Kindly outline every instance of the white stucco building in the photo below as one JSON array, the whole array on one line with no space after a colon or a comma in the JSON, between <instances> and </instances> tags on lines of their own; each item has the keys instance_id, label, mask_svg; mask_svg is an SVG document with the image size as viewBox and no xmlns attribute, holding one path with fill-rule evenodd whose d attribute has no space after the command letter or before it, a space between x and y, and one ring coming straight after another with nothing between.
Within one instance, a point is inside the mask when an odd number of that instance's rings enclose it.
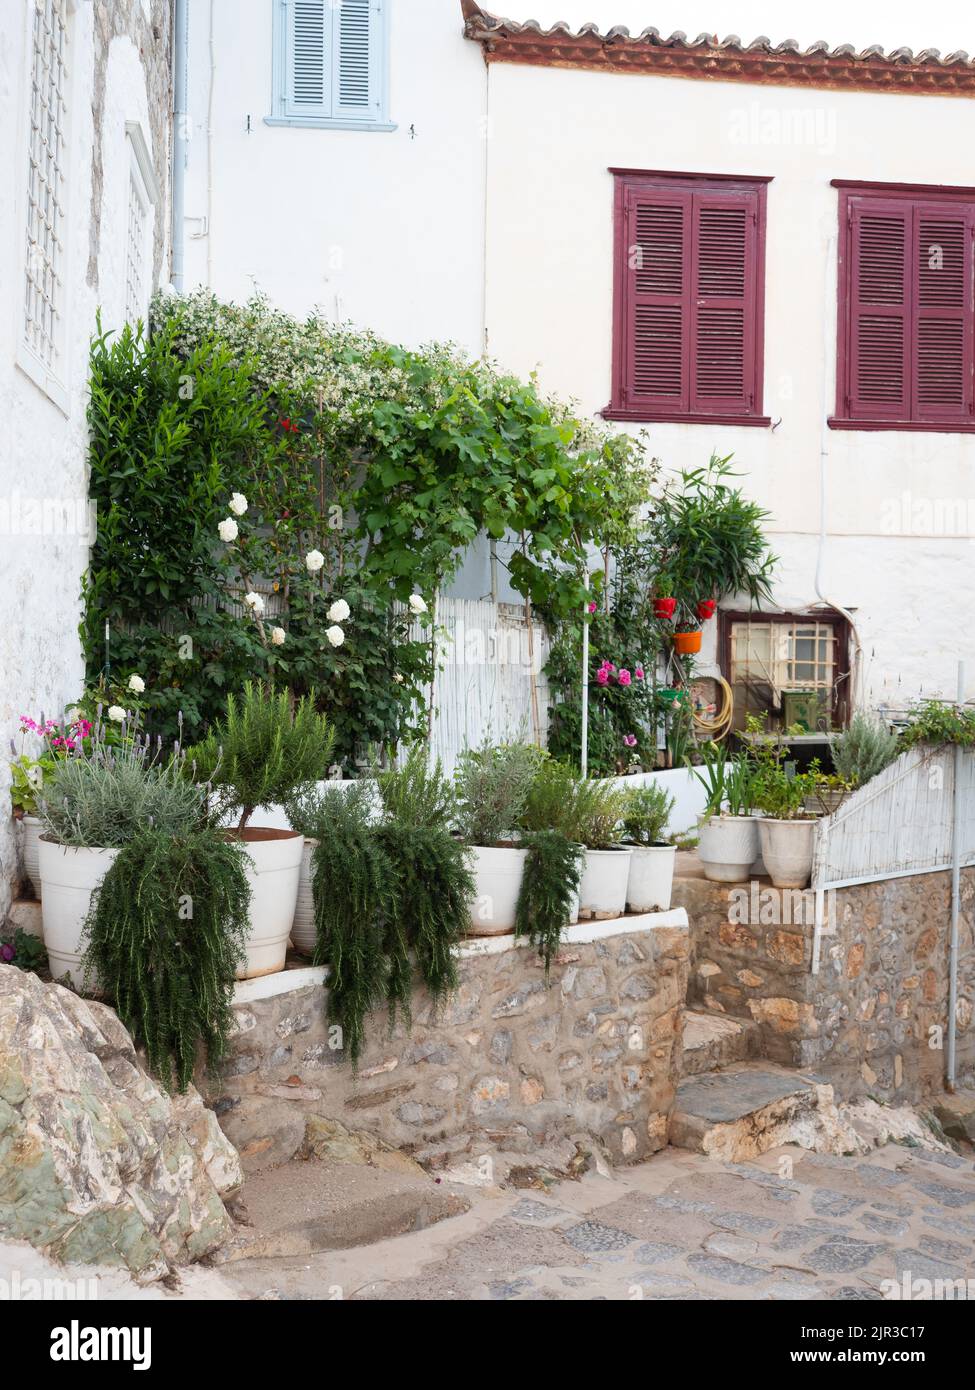
<instances>
[{"instance_id":1,"label":"white stucco building","mask_svg":"<svg viewBox=\"0 0 975 1390\"><path fill-rule=\"evenodd\" d=\"M4 271L0 282L0 586L6 618L0 630L0 733L6 751L23 714L58 718L82 689L84 671L78 632L81 586L94 524L87 502L86 386L89 344L100 308L104 330L144 315L152 287L168 276L172 10L170 0L7 0L0 8L0 165L5 175L0 227ZM11 818L0 815L0 923L4 917L17 869ZM0 759L0 797L8 797L7 757Z\"/></svg>"},{"instance_id":2,"label":"white stucco building","mask_svg":"<svg viewBox=\"0 0 975 1390\"><path fill-rule=\"evenodd\" d=\"M440 337L489 354L597 414L612 404L619 429L645 429L665 468L697 467L714 451L736 455L751 494L772 512L771 541L781 558L770 625L744 634L727 615L706 626L703 666L746 684L794 688L818 682L841 718L853 700L851 669L859 656L858 700L899 705L920 692L954 694L956 661L966 653L957 616L971 585L974 447L971 146L975 128L975 66L962 54L676 37L615 28L612 0L591 0L594 23L577 27L499 20L472 0L216 0L191 6L186 281L238 299L259 288L292 313L313 307L411 344ZM461 577L459 592L477 598L487 592L486 563L476 555ZM651 267L639 283L621 257L636 247ZM646 229L623 236L621 220L628 197ZM749 672L735 662L749 647Z\"/></svg>"}]
</instances>

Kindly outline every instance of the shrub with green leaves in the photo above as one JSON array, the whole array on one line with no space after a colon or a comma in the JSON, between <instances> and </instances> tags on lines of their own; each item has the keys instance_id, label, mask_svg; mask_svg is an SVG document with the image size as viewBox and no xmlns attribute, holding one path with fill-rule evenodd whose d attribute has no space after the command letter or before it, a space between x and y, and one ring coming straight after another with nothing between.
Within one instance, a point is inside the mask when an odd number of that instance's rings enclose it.
<instances>
[{"instance_id":1,"label":"shrub with green leaves","mask_svg":"<svg viewBox=\"0 0 975 1390\"><path fill-rule=\"evenodd\" d=\"M928 699L911 708L909 726L900 734L899 745L902 749L924 744L939 746L948 745L975 746L975 708L963 707L936 699Z\"/></svg>"},{"instance_id":2,"label":"shrub with green leaves","mask_svg":"<svg viewBox=\"0 0 975 1390\"><path fill-rule=\"evenodd\" d=\"M212 1069L227 1057L234 1024L232 1001L237 966L244 959L250 897L243 847L209 826L179 831L144 828L123 847L94 896L85 929L91 939L85 956L86 975L97 980L125 1026L146 1050L149 1064L166 1088L183 1092L189 1086L201 1045Z\"/></svg>"},{"instance_id":3,"label":"shrub with green leaves","mask_svg":"<svg viewBox=\"0 0 975 1390\"><path fill-rule=\"evenodd\" d=\"M552 757L543 756L538 762L518 825L523 832L557 831L569 837L574 830L574 813L580 778L572 768Z\"/></svg>"},{"instance_id":4,"label":"shrub with green leaves","mask_svg":"<svg viewBox=\"0 0 975 1390\"><path fill-rule=\"evenodd\" d=\"M431 767L426 747L418 744L410 748L401 768L378 772L376 779L383 813L389 820L408 826L440 828L452 827L456 814L456 799L454 789L444 776L439 760Z\"/></svg>"},{"instance_id":5,"label":"shrub with green leaves","mask_svg":"<svg viewBox=\"0 0 975 1390\"><path fill-rule=\"evenodd\" d=\"M46 834L62 845L121 849L147 827L165 835L178 834L197 824L204 816L205 788L186 776L177 759L154 763L152 749L139 739L114 747L97 744L86 754L57 761L47 776L38 809Z\"/></svg>"},{"instance_id":6,"label":"shrub with green leaves","mask_svg":"<svg viewBox=\"0 0 975 1390\"><path fill-rule=\"evenodd\" d=\"M573 808L571 838L591 850L611 849L621 842L624 832L623 820L626 814L629 792L611 780L587 779L578 783Z\"/></svg>"},{"instance_id":7,"label":"shrub with green leaves","mask_svg":"<svg viewBox=\"0 0 975 1390\"><path fill-rule=\"evenodd\" d=\"M461 755L455 774L455 786L457 798L457 825L462 838L469 845L491 847L509 841L522 820L543 756L539 749L530 745L514 743L497 746L487 744L476 750L468 749Z\"/></svg>"},{"instance_id":8,"label":"shrub with green leaves","mask_svg":"<svg viewBox=\"0 0 975 1390\"><path fill-rule=\"evenodd\" d=\"M285 803L301 786L323 779L329 765L334 736L327 718L318 713L312 696L293 702L286 691L276 692L257 682L246 682L241 696L228 695L225 714L204 742L187 751L186 762L195 780L206 779L212 784L221 814L239 814L238 830L244 830L257 807Z\"/></svg>"},{"instance_id":9,"label":"shrub with green leaves","mask_svg":"<svg viewBox=\"0 0 975 1390\"><path fill-rule=\"evenodd\" d=\"M661 845L664 832L675 804L675 798L660 783L650 783L644 786L630 790L623 820L624 838L631 843L642 846Z\"/></svg>"},{"instance_id":10,"label":"shrub with green leaves","mask_svg":"<svg viewBox=\"0 0 975 1390\"><path fill-rule=\"evenodd\" d=\"M856 786L863 785L880 772L896 758L900 750L898 740L879 720L860 711L853 716L848 728L830 737L830 746L835 774L845 783Z\"/></svg>"},{"instance_id":11,"label":"shrub with green leaves","mask_svg":"<svg viewBox=\"0 0 975 1390\"><path fill-rule=\"evenodd\" d=\"M582 868L582 855L579 846L571 842L556 829L526 832L523 842L527 852L522 882L516 909L515 934L526 938L537 948L548 975L564 932L571 922L571 908L579 890Z\"/></svg>"}]
</instances>

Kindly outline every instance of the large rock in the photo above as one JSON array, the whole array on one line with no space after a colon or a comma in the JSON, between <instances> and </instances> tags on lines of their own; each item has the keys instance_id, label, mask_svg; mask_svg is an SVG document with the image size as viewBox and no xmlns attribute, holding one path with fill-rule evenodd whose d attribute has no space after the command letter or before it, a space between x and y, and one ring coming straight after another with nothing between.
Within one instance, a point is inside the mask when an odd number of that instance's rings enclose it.
<instances>
[{"instance_id":1,"label":"large rock","mask_svg":"<svg viewBox=\"0 0 975 1390\"><path fill-rule=\"evenodd\" d=\"M27 1242L59 1261L125 1266L141 1280L160 1279L176 1267L215 1253L232 1238L234 1226L222 1202L242 1184L238 1156L195 1091L174 1099L162 1091L142 1067L131 1038L113 1011L13 967L0 966L0 1237Z\"/></svg>"}]
</instances>

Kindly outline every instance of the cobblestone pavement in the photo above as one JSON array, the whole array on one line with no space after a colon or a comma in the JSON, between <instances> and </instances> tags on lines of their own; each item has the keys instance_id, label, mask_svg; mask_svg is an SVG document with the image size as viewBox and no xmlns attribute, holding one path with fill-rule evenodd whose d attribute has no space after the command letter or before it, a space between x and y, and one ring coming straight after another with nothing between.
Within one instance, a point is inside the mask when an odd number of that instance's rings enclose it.
<instances>
[{"instance_id":1,"label":"cobblestone pavement","mask_svg":"<svg viewBox=\"0 0 975 1390\"><path fill-rule=\"evenodd\" d=\"M590 1175L543 1192L477 1192L471 1212L427 1230L372 1246L293 1261L266 1261L223 1269L245 1295L272 1298L347 1298L373 1300L467 1300L650 1299L877 1300L889 1295L893 1280L904 1298L904 1280L969 1281L975 1298L975 1164L967 1158L890 1145L865 1157L829 1157L785 1147L745 1164L717 1163L702 1156L672 1149L609 1178Z\"/></svg>"}]
</instances>

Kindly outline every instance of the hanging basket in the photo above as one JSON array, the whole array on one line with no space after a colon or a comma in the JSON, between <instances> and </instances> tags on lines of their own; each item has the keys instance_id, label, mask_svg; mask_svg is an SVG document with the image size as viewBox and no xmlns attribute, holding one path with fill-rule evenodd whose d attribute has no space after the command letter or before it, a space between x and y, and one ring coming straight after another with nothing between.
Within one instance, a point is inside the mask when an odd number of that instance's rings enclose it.
<instances>
[{"instance_id":1,"label":"hanging basket","mask_svg":"<svg viewBox=\"0 0 975 1390\"><path fill-rule=\"evenodd\" d=\"M714 616L716 609L716 602L713 600L702 600L697 604L696 611L698 617L703 621L710 620Z\"/></svg>"},{"instance_id":2,"label":"hanging basket","mask_svg":"<svg viewBox=\"0 0 975 1390\"><path fill-rule=\"evenodd\" d=\"M675 613L677 601L676 598L668 597L662 597L654 599L654 617L663 620L671 620Z\"/></svg>"},{"instance_id":3,"label":"hanging basket","mask_svg":"<svg viewBox=\"0 0 975 1390\"><path fill-rule=\"evenodd\" d=\"M692 632L677 632L673 634L675 650L679 655L686 655L699 653L702 645L702 633L700 629Z\"/></svg>"}]
</instances>

